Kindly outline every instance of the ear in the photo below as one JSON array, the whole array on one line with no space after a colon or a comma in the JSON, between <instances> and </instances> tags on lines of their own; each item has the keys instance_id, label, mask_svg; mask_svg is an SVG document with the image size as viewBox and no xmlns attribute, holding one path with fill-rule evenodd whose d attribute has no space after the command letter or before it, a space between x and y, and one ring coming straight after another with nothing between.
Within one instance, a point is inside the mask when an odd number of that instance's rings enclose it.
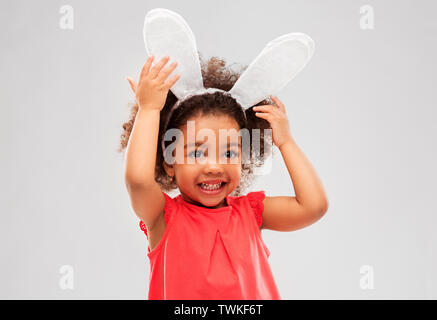
<instances>
[{"instance_id":1,"label":"ear","mask_svg":"<svg viewBox=\"0 0 437 320\"><path fill-rule=\"evenodd\" d=\"M204 89L200 63L195 39L194 35L187 22L178 14L172 11L161 8L157 8L148 12L145 17L143 33L146 50L149 55L155 55L155 61L159 61L163 57L168 55L172 61L178 62L178 65L168 77L169 79L175 74L180 74L181 76L177 82L170 89L177 98L181 100L191 92Z\"/></svg>"},{"instance_id":2,"label":"ear","mask_svg":"<svg viewBox=\"0 0 437 320\"><path fill-rule=\"evenodd\" d=\"M314 41L308 36L302 33L290 33L279 37L268 43L260 53L242 74L229 92L239 103L243 109L247 109L265 99L271 95L275 95L304 68L313 55L314 49Z\"/></svg>"},{"instance_id":3,"label":"ear","mask_svg":"<svg viewBox=\"0 0 437 320\"><path fill-rule=\"evenodd\" d=\"M164 161L163 163L164 169L168 176L173 177L171 176L175 176L174 168L173 165L170 165L168 164Z\"/></svg>"}]
</instances>

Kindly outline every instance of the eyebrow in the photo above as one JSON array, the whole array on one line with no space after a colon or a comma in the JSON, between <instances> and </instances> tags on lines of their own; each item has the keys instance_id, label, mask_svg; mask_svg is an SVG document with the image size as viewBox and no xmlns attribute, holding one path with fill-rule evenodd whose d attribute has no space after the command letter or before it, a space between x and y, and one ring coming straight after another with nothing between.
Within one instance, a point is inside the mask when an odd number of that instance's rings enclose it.
<instances>
[{"instance_id":1,"label":"eyebrow","mask_svg":"<svg viewBox=\"0 0 437 320\"><path fill-rule=\"evenodd\" d=\"M184 145L184 149L186 149L188 147L194 146L198 146L203 144L205 143L201 142L198 141L194 143L189 143ZM241 146L241 143L239 142L237 143L233 142L229 143L229 142L226 144L228 147L233 146Z\"/></svg>"}]
</instances>

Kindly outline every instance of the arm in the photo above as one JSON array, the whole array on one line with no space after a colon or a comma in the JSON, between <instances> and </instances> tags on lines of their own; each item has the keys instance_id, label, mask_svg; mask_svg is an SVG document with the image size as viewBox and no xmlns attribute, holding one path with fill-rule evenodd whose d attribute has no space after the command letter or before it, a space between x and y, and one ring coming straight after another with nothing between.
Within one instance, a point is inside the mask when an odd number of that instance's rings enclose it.
<instances>
[{"instance_id":1,"label":"arm","mask_svg":"<svg viewBox=\"0 0 437 320\"><path fill-rule=\"evenodd\" d=\"M291 231L303 228L312 224L318 220L326 213L328 206L328 201L321 182L317 174L311 164L300 149L292 139L279 147L289 173L296 197L265 197L264 202L263 221L262 228L280 231Z\"/></svg>"},{"instance_id":2,"label":"arm","mask_svg":"<svg viewBox=\"0 0 437 320\"><path fill-rule=\"evenodd\" d=\"M295 191L295 197L265 197L264 201L263 220L261 228L282 231L291 231L303 228L314 223L322 217L326 212L328 208L328 201L322 184L316 172L307 158L297 145L289 133L288 120L285 114L285 108L278 98L272 98L278 107L269 105L253 109L264 111L262 117L268 120L272 127L274 142L279 149L283 158L290 176L290 179Z\"/></svg>"},{"instance_id":3,"label":"arm","mask_svg":"<svg viewBox=\"0 0 437 320\"><path fill-rule=\"evenodd\" d=\"M139 109L137 113L126 151L125 162L125 182L130 198L132 207L137 215L145 224L150 231L153 228L158 220L159 216L163 213L165 199L159 186L154 179L154 171L156 159L157 142L159 126L159 110L145 110Z\"/></svg>"},{"instance_id":4,"label":"arm","mask_svg":"<svg viewBox=\"0 0 437 320\"><path fill-rule=\"evenodd\" d=\"M180 76L176 76L166 82L166 79L176 66L176 63L163 70L162 69L168 61L168 57L163 59L150 69L153 60L153 56L148 58L141 72L139 84L137 85L134 80L128 78L137 101L139 107L127 147L125 159L125 182L131 201L133 209L139 218L144 222L148 229L152 229L155 224L162 215L165 203L165 199L159 186L155 180L155 172L157 144L159 130L160 112L164 105L166 97L170 88L177 80Z\"/></svg>"},{"instance_id":5,"label":"arm","mask_svg":"<svg viewBox=\"0 0 437 320\"><path fill-rule=\"evenodd\" d=\"M156 182L154 176L156 162L157 142L159 129L160 113L159 109L142 109L140 107L135 117L135 121L131 132L126 150L125 159L125 181L130 185L140 185L144 186L151 185Z\"/></svg>"}]
</instances>

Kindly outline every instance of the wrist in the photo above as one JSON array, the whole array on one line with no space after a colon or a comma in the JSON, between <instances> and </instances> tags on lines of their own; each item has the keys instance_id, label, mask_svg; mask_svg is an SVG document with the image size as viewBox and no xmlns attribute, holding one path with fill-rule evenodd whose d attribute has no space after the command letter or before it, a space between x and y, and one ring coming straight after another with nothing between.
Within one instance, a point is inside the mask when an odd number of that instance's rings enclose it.
<instances>
[{"instance_id":1,"label":"wrist","mask_svg":"<svg viewBox=\"0 0 437 320\"><path fill-rule=\"evenodd\" d=\"M154 109L139 109L136 115L135 120L135 121L138 120L142 121L147 119L152 120L150 119L154 119L159 122L160 116L160 110Z\"/></svg>"},{"instance_id":2,"label":"wrist","mask_svg":"<svg viewBox=\"0 0 437 320\"><path fill-rule=\"evenodd\" d=\"M278 146L278 150L279 148L280 150L284 148L285 146L294 144L294 142L293 138L290 137L290 138L286 140Z\"/></svg>"},{"instance_id":3,"label":"wrist","mask_svg":"<svg viewBox=\"0 0 437 320\"><path fill-rule=\"evenodd\" d=\"M160 114L160 109L148 107L140 106L138 110L138 112L145 113L156 113Z\"/></svg>"}]
</instances>

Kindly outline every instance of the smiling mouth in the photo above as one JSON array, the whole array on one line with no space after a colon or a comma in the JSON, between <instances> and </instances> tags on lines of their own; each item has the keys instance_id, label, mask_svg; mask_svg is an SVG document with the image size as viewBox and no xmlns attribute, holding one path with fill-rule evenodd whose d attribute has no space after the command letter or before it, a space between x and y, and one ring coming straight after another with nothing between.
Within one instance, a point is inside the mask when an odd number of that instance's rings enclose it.
<instances>
[{"instance_id":1,"label":"smiling mouth","mask_svg":"<svg viewBox=\"0 0 437 320\"><path fill-rule=\"evenodd\" d=\"M201 183L197 184L197 185L202 192L208 194L216 194L221 192L226 184L227 183L223 181L217 184L207 184Z\"/></svg>"}]
</instances>

